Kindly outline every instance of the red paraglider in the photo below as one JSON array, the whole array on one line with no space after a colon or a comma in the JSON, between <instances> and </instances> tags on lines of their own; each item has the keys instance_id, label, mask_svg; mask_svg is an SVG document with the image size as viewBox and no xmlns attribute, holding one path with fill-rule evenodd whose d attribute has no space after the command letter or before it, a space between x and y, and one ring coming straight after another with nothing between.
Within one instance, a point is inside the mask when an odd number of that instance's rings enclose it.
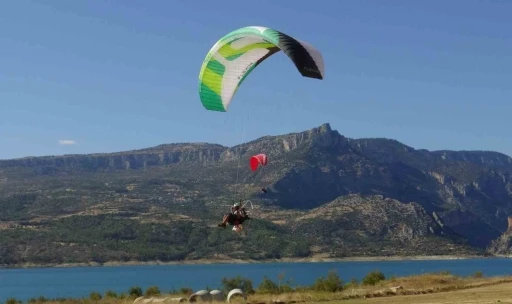
<instances>
[{"instance_id":1,"label":"red paraglider","mask_svg":"<svg viewBox=\"0 0 512 304\"><path fill-rule=\"evenodd\" d=\"M267 164L267 156L264 154L257 154L259 155L252 156L250 159L250 167L252 171L256 171L259 165L264 166L268 165Z\"/></svg>"}]
</instances>

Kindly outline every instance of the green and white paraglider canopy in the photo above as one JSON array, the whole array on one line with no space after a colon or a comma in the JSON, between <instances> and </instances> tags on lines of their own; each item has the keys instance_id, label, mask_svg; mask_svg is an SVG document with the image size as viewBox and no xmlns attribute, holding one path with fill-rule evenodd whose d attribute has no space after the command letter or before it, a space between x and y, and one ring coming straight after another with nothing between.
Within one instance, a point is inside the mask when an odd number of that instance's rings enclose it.
<instances>
[{"instance_id":1,"label":"green and white paraglider canopy","mask_svg":"<svg viewBox=\"0 0 512 304\"><path fill-rule=\"evenodd\" d=\"M290 58L303 77L319 79L324 79L324 65L323 58L320 52L310 44L296 39L276 30L265 27L255 26L249 26L230 32L219 40L208 53L201 67L199 78L199 93L202 104L208 110L226 112L236 91L244 80L251 72L256 67L267 58L281 50Z\"/></svg>"}]
</instances>

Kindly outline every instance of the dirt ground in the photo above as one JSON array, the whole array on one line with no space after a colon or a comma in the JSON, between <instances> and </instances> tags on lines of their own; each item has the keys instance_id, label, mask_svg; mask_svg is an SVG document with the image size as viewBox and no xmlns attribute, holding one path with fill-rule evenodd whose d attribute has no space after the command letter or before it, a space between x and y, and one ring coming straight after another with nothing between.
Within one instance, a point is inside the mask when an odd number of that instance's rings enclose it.
<instances>
[{"instance_id":1,"label":"dirt ground","mask_svg":"<svg viewBox=\"0 0 512 304\"><path fill-rule=\"evenodd\" d=\"M341 303L346 304L376 304L381 303L404 304L447 304L458 303L469 304L508 303L512 303L512 283L497 284L499 285L474 288L449 292L444 292L428 294L405 296L397 296L376 298L338 301L328 301L329 304ZM322 302L321 303L326 304L326 302Z\"/></svg>"}]
</instances>

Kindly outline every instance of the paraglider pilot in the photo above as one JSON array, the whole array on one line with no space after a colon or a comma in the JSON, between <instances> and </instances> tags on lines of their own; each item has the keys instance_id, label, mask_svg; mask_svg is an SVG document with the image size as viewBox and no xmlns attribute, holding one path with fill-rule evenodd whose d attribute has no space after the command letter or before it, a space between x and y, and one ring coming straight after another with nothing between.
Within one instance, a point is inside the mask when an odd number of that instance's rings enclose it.
<instances>
[{"instance_id":1,"label":"paraglider pilot","mask_svg":"<svg viewBox=\"0 0 512 304\"><path fill-rule=\"evenodd\" d=\"M219 227L225 228L226 227L226 223L228 223L236 228L238 228L245 220L250 219L246 212L245 208L241 207L241 201L242 203L241 199L240 202L235 203L231 208L231 212L228 214L224 215L223 220L218 226ZM238 230L240 229L235 229Z\"/></svg>"}]
</instances>

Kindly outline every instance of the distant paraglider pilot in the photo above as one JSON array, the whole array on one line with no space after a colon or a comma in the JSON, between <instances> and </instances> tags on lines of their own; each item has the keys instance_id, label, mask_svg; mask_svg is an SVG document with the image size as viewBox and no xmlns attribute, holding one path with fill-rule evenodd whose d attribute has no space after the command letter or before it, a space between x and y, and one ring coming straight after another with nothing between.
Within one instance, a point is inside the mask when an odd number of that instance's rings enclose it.
<instances>
[{"instance_id":1,"label":"distant paraglider pilot","mask_svg":"<svg viewBox=\"0 0 512 304\"><path fill-rule=\"evenodd\" d=\"M234 230L238 232L242 229L242 224L245 220L250 219L246 212L245 208L241 206L241 199L240 202L235 203L231 208L231 212L228 214L224 215L223 220L218 226L219 227L225 228L227 223L233 226L234 226Z\"/></svg>"}]
</instances>

